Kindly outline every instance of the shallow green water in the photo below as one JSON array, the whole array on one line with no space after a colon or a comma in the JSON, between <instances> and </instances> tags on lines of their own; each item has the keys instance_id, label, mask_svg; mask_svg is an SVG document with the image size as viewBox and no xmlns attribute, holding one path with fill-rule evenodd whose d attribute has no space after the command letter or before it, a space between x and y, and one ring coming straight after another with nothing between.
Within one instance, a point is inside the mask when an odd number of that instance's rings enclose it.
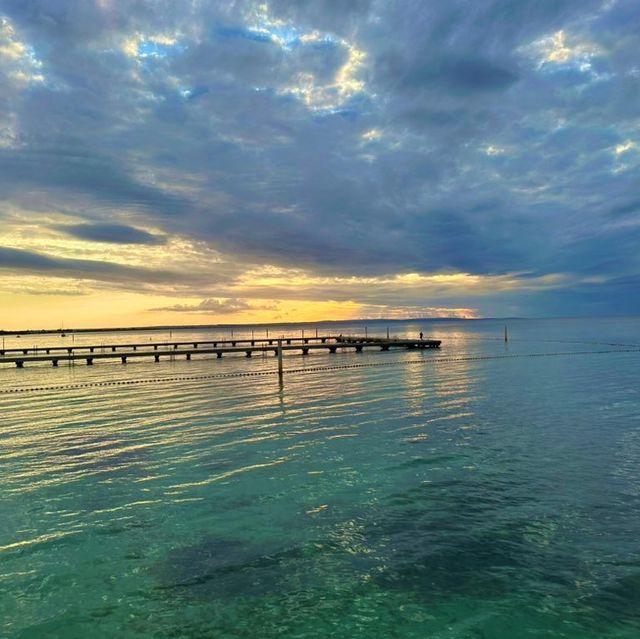
<instances>
[{"instance_id":1,"label":"shallow green water","mask_svg":"<svg viewBox=\"0 0 640 639\"><path fill-rule=\"evenodd\" d=\"M27 638L435 637L439 638L602 637L638 638L640 624L640 352L616 344L640 343L639 320L512 322L508 346L500 340L501 324L428 324L426 333L444 339L442 351L289 356L285 367L326 369L286 375L283 389L274 375L222 378L212 374L274 370L273 358L233 358L68 368L0 369L0 637ZM58 390L8 394L2 390L57 385ZM406 325L395 330L412 334L424 326ZM117 385L77 387L71 385L106 382ZM358 363L376 366L328 369Z\"/></svg>"}]
</instances>

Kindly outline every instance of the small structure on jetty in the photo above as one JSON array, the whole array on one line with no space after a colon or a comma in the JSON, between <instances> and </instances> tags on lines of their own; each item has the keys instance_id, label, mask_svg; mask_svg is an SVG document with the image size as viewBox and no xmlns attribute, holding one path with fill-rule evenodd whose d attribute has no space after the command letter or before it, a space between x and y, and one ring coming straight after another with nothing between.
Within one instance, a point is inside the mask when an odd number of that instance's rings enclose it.
<instances>
[{"instance_id":1,"label":"small structure on jetty","mask_svg":"<svg viewBox=\"0 0 640 639\"><path fill-rule=\"evenodd\" d=\"M334 354L340 349L361 353L365 349L376 349L387 352L391 349L417 349L440 348L441 340L425 339L416 339L328 336L317 337L294 337L255 339L207 340L183 342L164 342L150 343L95 345L49 346L25 348L12 348L0 350L0 363L13 364L22 369L26 363L50 362L55 367L61 362L85 361L87 365L93 365L95 360L106 359L120 359L124 365L129 359L151 357L158 363L162 357L174 359L179 356L191 361L193 355L215 355L220 359L226 354L243 354L247 357L257 354L272 353L277 356L279 347L283 351L300 351L303 356L308 355L311 350L324 350Z\"/></svg>"}]
</instances>

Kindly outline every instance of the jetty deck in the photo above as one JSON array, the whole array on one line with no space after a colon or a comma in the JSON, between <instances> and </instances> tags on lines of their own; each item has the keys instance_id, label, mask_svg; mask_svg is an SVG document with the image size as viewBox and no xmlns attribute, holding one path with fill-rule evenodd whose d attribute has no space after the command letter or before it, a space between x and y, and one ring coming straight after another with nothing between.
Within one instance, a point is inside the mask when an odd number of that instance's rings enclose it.
<instances>
[{"instance_id":1,"label":"jetty deck","mask_svg":"<svg viewBox=\"0 0 640 639\"><path fill-rule=\"evenodd\" d=\"M388 351L392 349L417 349L440 348L441 340L327 336L305 337L217 340L211 341L167 342L128 344L52 346L4 349L0 351L0 364L13 364L22 369L26 364L48 362L55 366L62 362L74 363L83 361L92 366L96 360L118 359L124 364L135 358L152 358L156 362L165 359L174 359L181 356L190 361L194 355L214 355L220 359L226 354L242 354L246 357L251 357L255 354L265 354L272 353L277 356L280 347L283 351L300 351L303 356L307 355L313 350L322 350L334 354L341 350L352 350L357 354L366 349L376 349L380 351Z\"/></svg>"},{"instance_id":2,"label":"jetty deck","mask_svg":"<svg viewBox=\"0 0 640 639\"><path fill-rule=\"evenodd\" d=\"M208 347L213 348L230 346L234 347L245 344L253 346L266 344L271 345L277 344L279 338L270 338L253 338L187 341L176 341L172 340L159 342L100 344L56 346L24 346L12 348L0 348L0 357L13 354L20 354L25 355L66 353L70 355L77 352L103 352L109 350L113 352L131 350L136 351L140 349L174 349L191 347L195 349ZM317 342L324 343L329 340L335 340L340 338L328 336L306 337L291 337L281 338L284 344L290 345L297 343L307 344Z\"/></svg>"}]
</instances>

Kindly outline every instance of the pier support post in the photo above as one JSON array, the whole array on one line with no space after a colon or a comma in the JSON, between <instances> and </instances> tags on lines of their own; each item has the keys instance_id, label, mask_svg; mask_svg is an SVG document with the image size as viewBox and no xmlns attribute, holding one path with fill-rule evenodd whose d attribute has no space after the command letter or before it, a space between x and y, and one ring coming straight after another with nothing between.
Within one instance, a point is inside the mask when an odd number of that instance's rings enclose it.
<instances>
[{"instance_id":1,"label":"pier support post","mask_svg":"<svg viewBox=\"0 0 640 639\"><path fill-rule=\"evenodd\" d=\"M282 344L282 340L278 338L277 358L278 356L278 374L280 382L282 383L283 377L283 365Z\"/></svg>"},{"instance_id":2,"label":"pier support post","mask_svg":"<svg viewBox=\"0 0 640 639\"><path fill-rule=\"evenodd\" d=\"M155 354L154 356L155 362L159 362L160 360L160 356L159 354Z\"/></svg>"},{"instance_id":3,"label":"pier support post","mask_svg":"<svg viewBox=\"0 0 640 639\"><path fill-rule=\"evenodd\" d=\"M24 362L21 360L17 360L16 363L16 367L19 368L23 368L24 366Z\"/></svg>"},{"instance_id":4,"label":"pier support post","mask_svg":"<svg viewBox=\"0 0 640 639\"><path fill-rule=\"evenodd\" d=\"M302 354L303 356L307 356L309 353L309 348L302 348Z\"/></svg>"},{"instance_id":5,"label":"pier support post","mask_svg":"<svg viewBox=\"0 0 640 639\"><path fill-rule=\"evenodd\" d=\"M93 365L93 359L92 357L88 357L86 360L86 363L89 367L89 365Z\"/></svg>"},{"instance_id":6,"label":"pier support post","mask_svg":"<svg viewBox=\"0 0 640 639\"><path fill-rule=\"evenodd\" d=\"M250 350L246 350L245 353L246 353L246 357L252 357L252 351Z\"/></svg>"},{"instance_id":7,"label":"pier support post","mask_svg":"<svg viewBox=\"0 0 640 639\"><path fill-rule=\"evenodd\" d=\"M54 367L58 367L58 361L59 360L55 359L53 360L52 361L52 366Z\"/></svg>"},{"instance_id":8,"label":"pier support post","mask_svg":"<svg viewBox=\"0 0 640 639\"><path fill-rule=\"evenodd\" d=\"M329 348L329 352L332 354L336 354L337 351L337 347L333 346L332 346Z\"/></svg>"},{"instance_id":9,"label":"pier support post","mask_svg":"<svg viewBox=\"0 0 640 639\"><path fill-rule=\"evenodd\" d=\"M122 364L126 364L127 362L127 358L126 356L122 356L121 359Z\"/></svg>"},{"instance_id":10,"label":"pier support post","mask_svg":"<svg viewBox=\"0 0 640 639\"><path fill-rule=\"evenodd\" d=\"M191 360L191 353L187 352L189 353L186 353L186 360Z\"/></svg>"},{"instance_id":11,"label":"pier support post","mask_svg":"<svg viewBox=\"0 0 640 639\"><path fill-rule=\"evenodd\" d=\"M218 358L222 358L222 352L219 351L216 353L217 357Z\"/></svg>"},{"instance_id":12,"label":"pier support post","mask_svg":"<svg viewBox=\"0 0 640 639\"><path fill-rule=\"evenodd\" d=\"M355 352L358 353L362 353L363 347L361 344L355 346Z\"/></svg>"}]
</instances>

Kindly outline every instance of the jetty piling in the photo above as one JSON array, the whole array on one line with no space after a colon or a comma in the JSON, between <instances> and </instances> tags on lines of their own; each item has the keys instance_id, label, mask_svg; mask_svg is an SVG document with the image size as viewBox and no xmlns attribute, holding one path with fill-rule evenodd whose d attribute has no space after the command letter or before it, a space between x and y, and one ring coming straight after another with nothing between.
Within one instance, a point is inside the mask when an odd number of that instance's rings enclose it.
<instances>
[{"instance_id":1,"label":"jetty piling","mask_svg":"<svg viewBox=\"0 0 640 639\"><path fill-rule=\"evenodd\" d=\"M283 359L282 344L282 340L278 339L277 357L278 359L278 375L281 382L283 378Z\"/></svg>"}]
</instances>

